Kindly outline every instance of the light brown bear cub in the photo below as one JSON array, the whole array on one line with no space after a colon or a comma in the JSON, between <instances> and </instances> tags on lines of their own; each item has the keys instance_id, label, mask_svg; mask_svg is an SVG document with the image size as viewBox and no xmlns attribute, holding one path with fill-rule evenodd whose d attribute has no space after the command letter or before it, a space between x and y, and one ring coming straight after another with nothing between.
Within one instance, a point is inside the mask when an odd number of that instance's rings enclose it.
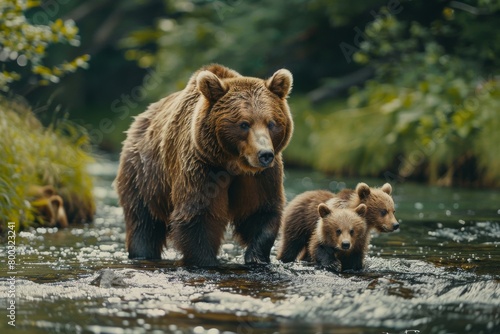
<instances>
[{"instance_id":1,"label":"light brown bear cub","mask_svg":"<svg viewBox=\"0 0 500 334\"><path fill-rule=\"evenodd\" d=\"M366 204L367 210L365 218L369 230L375 230L379 232L392 232L399 229L399 224L395 216L395 209L394 202L391 196L392 188L390 184L386 183L380 188L371 188L365 183L358 183L355 189L344 189L337 194L331 193L330 199L325 202L331 208L355 208L361 203Z\"/></svg>"},{"instance_id":2,"label":"light brown bear cub","mask_svg":"<svg viewBox=\"0 0 500 334\"><path fill-rule=\"evenodd\" d=\"M65 209L64 210L63 200L60 196L56 194L55 190L51 185L41 186L36 186L30 186L27 193L36 216L40 219L43 225L51 227L55 226L63 228L68 227L68 221Z\"/></svg>"},{"instance_id":3,"label":"light brown bear cub","mask_svg":"<svg viewBox=\"0 0 500 334\"><path fill-rule=\"evenodd\" d=\"M282 244L277 258L284 262L291 262L295 260L310 239L319 216L316 208L323 202L332 211L336 209L355 209L361 204L366 204L366 211L364 215L367 232L361 240L364 244L363 253L354 261L351 269L362 269L364 256L370 241L370 231L375 230L382 232L392 232L400 227L394 215L394 202L390 195L392 191L391 185L387 183L380 188L370 188L366 183L359 183L355 190L345 189L337 194L322 190L306 192L298 196L288 204L284 212L282 235Z\"/></svg>"},{"instance_id":4,"label":"light brown bear cub","mask_svg":"<svg viewBox=\"0 0 500 334\"><path fill-rule=\"evenodd\" d=\"M315 229L310 238L308 248L308 256L315 262L323 267L339 270L358 270L362 269L363 259L367 249L366 237L367 229L363 216L365 215L367 207L361 203L355 210L347 209L335 209L331 210L326 204L321 203L318 207L319 216L320 216Z\"/></svg>"},{"instance_id":5,"label":"light brown bear cub","mask_svg":"<svg viewBox=\"0 0 500 334\"><path fill-rule=\"evenodd\" d=\"M228 223L233 223L235 236L245 248L245 263L267 263L279 228L284 202L282 151L289 142L293 129L293 124L287 98L292 86L292 74L286 69L277 70L269 79L246 77L228 68L215 64L202 68L194 73L184 89L169 95L152 105L136 118L129 130L122 150L116 184L120 203L123 207L126 226L126 245L130 258L159 259L168 239L183 253L183 265L217 266L217 255Z\"/></svg>"}]
</instances>

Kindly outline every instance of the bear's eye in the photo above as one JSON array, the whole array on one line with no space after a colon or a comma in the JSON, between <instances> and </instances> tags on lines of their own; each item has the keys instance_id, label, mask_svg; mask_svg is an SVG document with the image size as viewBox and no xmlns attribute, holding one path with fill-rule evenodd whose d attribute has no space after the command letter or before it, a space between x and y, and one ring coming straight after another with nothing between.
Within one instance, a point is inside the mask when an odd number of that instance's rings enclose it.
<instances>
[{"instance_id":1,"label":"bear's eye","mask_svg":"<svg viewBox=\"0 0 500 334\"><path fill-rule=\"evenodd\" d=\"M387 215L388 211L386 209L382 209L381 212L382 217L385 217L383 216Z\"/></svg>"},{"instance_id":2,"label":"bear's eye","mask_svg":"<svg viewBox=\"0 0 500 334\"><path fill-rule=\"evenodd\" d=\"M338 228L336 232L338 236L341 235L341 230L339 229Z\"/></svg>"},{"instance_id":3,"label":"bear's eye","mask_svg":"<svg viewBox=\"0 0 500 334\"><path fill-rule=\"evenodd\" d=\"M247 122L244 122L240 123L240 128L244 130L248 130L250 128L250 124Z\"/></svg>"},{"instance_id":4,"label":"bear's eye","mask_svg":"<svg viewBox=\"0 0 500 334\"><path fill-rule=\"evenodd\" d=\"M273 130L275 128L276 124L272 121L270 123L269 121L268 128L269 130Z\"/></svg>"},{"instance_id":5,"label":"bear's eye","mask_svg":"<svg viewBox=\"0 0 500 334\"><path fill-rule=\"evenodd\" d=\"M354 231L352 228L350 231L350 235L353 236L354 235Z\"/></svg>"}]
</instances>

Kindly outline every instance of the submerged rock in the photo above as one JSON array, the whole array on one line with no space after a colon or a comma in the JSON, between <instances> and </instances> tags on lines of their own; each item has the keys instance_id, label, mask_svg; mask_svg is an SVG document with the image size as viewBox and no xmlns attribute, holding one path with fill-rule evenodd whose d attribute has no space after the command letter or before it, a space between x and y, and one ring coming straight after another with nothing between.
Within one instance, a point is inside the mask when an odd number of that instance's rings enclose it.
<instances>
[{"instance_id":1,"label":"submerged rock","mask_svg":"<svg viewBox=\"0 0 500 334\"><path fill-rule=\"evenodd\" d=\"M103 269L99 271L97 277L90 283L93 285L98 286L102 288L123 288L128 286L123 279L123 276L110 269Z\"/></svg>"}]
</instances>

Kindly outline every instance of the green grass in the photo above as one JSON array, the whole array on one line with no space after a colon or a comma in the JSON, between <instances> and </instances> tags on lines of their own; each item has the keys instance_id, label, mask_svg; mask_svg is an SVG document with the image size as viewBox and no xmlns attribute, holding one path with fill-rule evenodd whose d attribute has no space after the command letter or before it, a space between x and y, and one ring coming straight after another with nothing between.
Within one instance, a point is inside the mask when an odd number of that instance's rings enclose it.
<instances>
[{"instance_id":1,"label":"green grass","mask_svg":"<svg viewBox=\"0 0 500 334\"><path fill-rule=\"evenodd\" d=\"M22 229L38 222L29 203L28 191L30 186L37 185L52 185L65 201L65 206L69 219L74 222L82 222L92 220L95 210L95 206L92 193L92 180L86 171L86 165L93 160L88 152L89 147L86 135L71 123L63 120L47 128L43 127L26 105L22 103L0 98L0 178L0 218L1 228L5 227L7 222L15 222L17 230Z\"/></svg>"}]
</instances>

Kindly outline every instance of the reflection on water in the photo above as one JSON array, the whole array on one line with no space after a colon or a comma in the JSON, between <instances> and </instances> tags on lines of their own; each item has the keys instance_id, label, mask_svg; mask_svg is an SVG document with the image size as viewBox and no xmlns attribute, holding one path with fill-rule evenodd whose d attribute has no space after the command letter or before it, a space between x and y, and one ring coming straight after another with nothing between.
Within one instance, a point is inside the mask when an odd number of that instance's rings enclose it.
<instances>
[{"instance_id":1,"label":"reflection on water","mask_svg":"<svg viewBox=\"0 0 500 334\"><path fill-rule=\"evenodd\" d=\"M271 265L251 267L243 265L242 249L233 242L229 232L220 253L221 267L212 270L176 267L175 262L180 256L170 248L161 261L129 261L124 248L124 227L121 209L116 206L116 195L111 186L116 164L110 163L95 167L100 177L95 192L100 202L97 220L91 225L62 230L43 228L22 232L18 237L16 297L17 302L16 329L37 333L53 332L114 333L150 332L191 333L305 333L309 332L370 333L500 333L499 287L500 271L500 191L444 189L412 184L393 184L397 213L402 228L400 232L374 236L364 271L339 274L316 269L307 263L280 264L275 258L274 248ZM288 199L305 190L321 188L337 191L344 187L354 187L358 180L334 180L318 173L288 171L286 182ZM0 308L6 310L8 285L5 277L0 280ZM0 323L0 331L4 333L12 329L4 318ZM382 180L362 180L371 185L382 185ZM2 265L5 269L5 252L2 248Z\"/></svg>"}]
</instances>

